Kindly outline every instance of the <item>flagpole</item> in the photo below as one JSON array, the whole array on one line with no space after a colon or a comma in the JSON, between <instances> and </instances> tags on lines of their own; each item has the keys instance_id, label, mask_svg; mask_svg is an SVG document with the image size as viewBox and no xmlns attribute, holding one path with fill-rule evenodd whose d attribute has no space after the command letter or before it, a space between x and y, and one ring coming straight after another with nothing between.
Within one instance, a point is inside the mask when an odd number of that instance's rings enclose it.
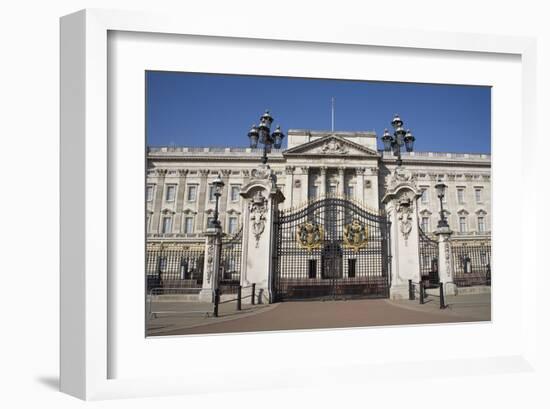
<instances>
[{"instance_id":1,"label":"flagpole","mask_svg":"<svg viewBox=\"0 0 550 409\"><path fill-rule=\"evenodd\" d=\"M331 99L331 131L334 132L335 113L335 99L333 96Z\"/></svg>"}]
</instances>

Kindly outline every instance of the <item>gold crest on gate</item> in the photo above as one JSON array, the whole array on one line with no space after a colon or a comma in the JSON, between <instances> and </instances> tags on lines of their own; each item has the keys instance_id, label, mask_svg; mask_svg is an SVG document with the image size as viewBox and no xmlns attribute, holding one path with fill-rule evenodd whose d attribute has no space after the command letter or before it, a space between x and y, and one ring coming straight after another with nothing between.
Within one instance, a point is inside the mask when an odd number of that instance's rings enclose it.
<instances>
[{"instance_id":1,"label":"gold crest on gate","mask_svg":"<svg viewBox=\"0 0 550 409\"><path fill-rule=\"evenodd\" d=\"M354 220L349 224L344 226L344 233L343 237L344 241L344 247L351 248L355 251L357 251L361 248L366 247L368 242L368 228L366 224L361 224L358 220Z\"/></svg>"},{"instance_id":2,"label":"gold crest on gate","mask_svg":"<svg viewBox=\"0 0 550 409\"><path fill-rule=\"evenodd\" d=\"M305 248L310 251L316 248L322 248L323 239L324 235L323 227L319 225L307 222L298 226L296 233L296 240L300 247Z\"/></svg>"}]
</instances>

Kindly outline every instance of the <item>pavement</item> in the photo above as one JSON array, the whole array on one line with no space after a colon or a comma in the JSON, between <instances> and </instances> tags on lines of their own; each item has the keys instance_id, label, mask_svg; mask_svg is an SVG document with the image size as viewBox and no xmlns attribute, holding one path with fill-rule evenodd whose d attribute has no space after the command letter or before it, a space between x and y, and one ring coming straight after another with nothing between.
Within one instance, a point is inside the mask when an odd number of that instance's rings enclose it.
<instances>
[{"instance_id":1,"label":"pavement","mask_svg":"<svg viewBox=\"0 0 550 409\"><path fill-rule=\"evenodd\" d=\"M439 298L429 294L424 305L420 305L419 301L379 299L369 299L337 301L291 301L274 304L265 304L253 306L243 304L242 311L236 311L234 302L221 304L218 318L212 316L212 308L211 304L182 302L178 303L154 303L153 310L158 313L148 321L148 336L204 334L312 329L425 324L486 321L491 321L490 294L473 295L449 296L446 300L448 307L444 309L439 309Z\"/></svg>"}]
</instances>

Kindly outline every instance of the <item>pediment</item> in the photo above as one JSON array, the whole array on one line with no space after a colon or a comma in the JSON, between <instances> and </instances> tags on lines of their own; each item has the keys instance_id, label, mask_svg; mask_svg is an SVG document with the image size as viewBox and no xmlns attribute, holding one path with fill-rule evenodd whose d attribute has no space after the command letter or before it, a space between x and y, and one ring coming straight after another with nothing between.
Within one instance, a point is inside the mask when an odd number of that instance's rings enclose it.
<instances>
[{"instance_id":1,"label":"pediment","mask_svg":"<svg viewBox=\"0 0 550 409\"><path fill-rule=\"evenodd\" d=\"M379 157L380 155L376 151L336 135L333 134L329 134L320 138L294 147L283 152L283 156L302 156L339 157L346 156Z\"/></svg>"}]
</instances>

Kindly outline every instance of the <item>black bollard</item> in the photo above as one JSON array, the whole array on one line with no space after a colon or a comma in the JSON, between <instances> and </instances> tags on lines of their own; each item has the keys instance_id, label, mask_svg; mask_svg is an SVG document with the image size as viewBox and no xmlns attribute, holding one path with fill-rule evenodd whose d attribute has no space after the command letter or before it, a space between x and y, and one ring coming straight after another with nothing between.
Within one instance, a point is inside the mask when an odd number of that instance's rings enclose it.
<instances>
[{"instance_id":1,"label":"black bollard","mask_svg":"<svg viewBox=\"0 0 550 409\"><path fill-rule=\"evenodd\" d=\"M409 283L409 300L413 300L415 299L414 288L412 280L409 279L408 281Z\"/></svg>"},{"instance_id":2,"label":"black bollard","mask_svg":"<svg viewBox=\"0 0 550 409\"><path fill-rule=\"evenodd\" d=\"M424 285L423 281L420 281L419 284L420 304L424 304L424 295L425 297L424 290Z\"/></svg>"},{"instance_id":3,"label":"black bollard","mask_svg":"<svg viewBox=\"0 0 550 409\"><path fill-rule=\"evenodd\" d=\"M444 296L444 287L443 283L440 282L439 284L440 302L440 309L444 309L446 308Z\"/></svg>"},{"instance_id":4,"label":"black bollard","mask_svg":"<svg viewBox=\"0 0 550 409\"><path fill-rule=\"evenodd\" d=\"M255 305L255 283L252 284L251 300L251 304L254 305Z\"/></svg>"},{"instance_id":5,"label":"black bollard","mask_svg":"<svg viewBox=\"0 0 550 409\"><path fill-rule=\"evenodd\" d=\"M214 316L217 317L218 317L219 304L220 300L220 292L219 288L216 288L214 294Z\"/></svg>"},{"instance_id":6,"label":"black bollard","mask_svg":"<svg viewBox=\"0 0 550 409\"><path fill-rule=\"evenodd\" d=\"M240 311L241 309L242 290L242 286L240 285L239 285L237 295L237 310Z\"/></svg>"}]
</instances>

